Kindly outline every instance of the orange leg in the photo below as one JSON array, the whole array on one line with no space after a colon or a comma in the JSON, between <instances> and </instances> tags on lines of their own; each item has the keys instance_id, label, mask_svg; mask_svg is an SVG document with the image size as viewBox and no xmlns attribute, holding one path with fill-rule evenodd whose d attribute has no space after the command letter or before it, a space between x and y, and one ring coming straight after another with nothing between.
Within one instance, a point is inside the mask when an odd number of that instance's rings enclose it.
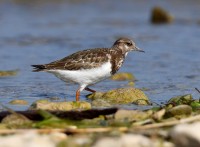
<instances>
[{"instance_id":1,"label":"orange leg","mask_svg":"<svg viewBox=\"0 0 200 147\"><path fill-rule=\"evenodd\" d=\"M84 89L93 93L97 91L91 89L87 87Z\"/></svg>"},{"instance_id":2,"label":"orange leg","mask_svg":"<svg viewBox=\"0 0 200 147\"><path fill-rule=\"evenodd\" d=\"M76 92L76 101L79 101L80 94L80 90L79 88Z\"/></svg>"}]
</instances>

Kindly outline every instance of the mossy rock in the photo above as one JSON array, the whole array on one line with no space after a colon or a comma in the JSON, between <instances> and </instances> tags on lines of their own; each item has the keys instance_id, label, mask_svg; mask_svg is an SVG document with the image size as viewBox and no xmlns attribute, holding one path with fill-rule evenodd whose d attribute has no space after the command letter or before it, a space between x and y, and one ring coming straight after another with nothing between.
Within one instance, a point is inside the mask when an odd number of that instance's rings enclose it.
<instances>
[{"instance_id":1,"label":"mossy rock","mask_svg":"<svg viewBox=\"0 0 200 147\"><path fill-rule=\"evenodd\" d=\"M127 81L125 80L130 81L135 81L136 80L134 76L132 75L134 74L124 72L122 73L117 73L111 77L112 80L119 81Z\"/></svg>"},{"instance_id":2,"label":"mossy rock","mask_svg":"<svg viewBox=\"0 0 200 147\"><path fill-rule=\"evenodd\" d=\"M134 88L130 87L131 88L121 88L115 89L105 92L96 92L89 95L87 97L94 100L95 99L102 99L106 101L111 104L125 104L132 103L140 105L147 105L149 104L149 100L147 96L139 89Z\"/></svg>"},{"instance_id":3,"label":"mossy rock","mask_svg":"<svg viewBox=\"0 0 200 147\"><path fill-rule=\"evenodd\" d=\"M155 7L152 9L151 18L151 22L155 24L158 24L171 23L173 20L174 19L172 15L170 15L167 11L160 7Z\"/></svg>"},{"instance_id":4,"label":"mossy rock","mask_svg":"<svg viewBox=\"0 0 200 147\"><path fill-rule=\"evenodd\" d=\"M17 100L12 100L8 103L10 104L15 105L27 105L29 103L27 101L19 99L15 99Z\"/></svg>"},{"instance_id":5,"label":"mossy rock","mask_svg":"<svg viewBox=\"0 0 200 147\"><path fill-rule=\"evenodd\" d=\"M192 95L190 94L185 94L187 95L184 95L173 97L168 101L168 104L171 104L169 103L177 105L184 104L190 104L193 100Z\"/></svg>"},{"instance_id":6,"label":"mossy rock","mask_svg":"<svg viewBox=\"0 0 200 147\"><path fill-rule=\"evenodd\" d=\"M45 110L51 110L66 111L77 109L91 109L91 104L87 102L83 101L73 102L74 101L66 102L50 102L47 100L44 101L44 100L40 101L37 101L32 104L29 109L32 110L36 110L40 109Z\"/></svg>"}]
</instances>

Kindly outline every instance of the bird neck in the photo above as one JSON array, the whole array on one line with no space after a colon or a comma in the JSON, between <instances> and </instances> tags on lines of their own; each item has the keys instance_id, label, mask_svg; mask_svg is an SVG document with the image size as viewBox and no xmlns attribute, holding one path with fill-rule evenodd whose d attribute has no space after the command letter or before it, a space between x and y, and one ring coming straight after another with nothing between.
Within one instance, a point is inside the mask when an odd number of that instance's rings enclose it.
<instances>
[{"instance_id":1,"label":"bird neck","mask_svg":"<svg viewBox=\"0 0 200 147\"><path fill-rule=\"evenodd\" d=\"M117 45L113 45L115 46L112 46L111 51L113 54L118 54L118 56L122 55L120 56L126 56L128 52L127 50L123 49Z\"/></svg>"}]
</instances>

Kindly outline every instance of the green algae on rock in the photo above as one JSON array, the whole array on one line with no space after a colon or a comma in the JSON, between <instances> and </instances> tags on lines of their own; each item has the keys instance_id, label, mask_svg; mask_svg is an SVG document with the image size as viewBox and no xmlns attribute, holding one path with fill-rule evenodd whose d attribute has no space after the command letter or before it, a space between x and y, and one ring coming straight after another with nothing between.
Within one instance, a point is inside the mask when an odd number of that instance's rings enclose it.
<instances>
[{"instance_id":1,"label":"green algae on rock","mask_svg":"<svg viewBox=\"0 0 200 147\"><path fill-rule=\"evenodd\" d=\"M10 104L15 105L27 105L29 103L25 100L19 99L14 99L16 100L12 100L8 103Z\"/></svg>"},{"instance_id":2,"label":"green algae on rock","mask_svg":"<svg viewBox=\"0 0 200 147\"><path fill-rule=\"evenodd\" d=\"M190 104L191 102L192 101L193 101L192 95L191 94L187 94L185 95L184 95L173 97L168 101L168 105L169 104L171 103L176 105L185 104Z\"/></svg>"},{"instance_id":3,"label":"green algae on rock","mask_svg":"<svg viewBox=\"0 0 200 147\"><path fill-rule=\"evenodd\" d=\"M99 98L107 101L108 103L113 104L125 104L132 103L140 105L147 105L149 104L149 100L147 96L139 89L134 88L130 87L131 88L121 88L115 89L105 92L96 92L89 95L87 97L94 100L95 99L99 99Z\"/></svg>"},{"instance_id":4,"label":"green algae on rock","mask_svg":"<svg viewBox=\"0 0 200 147\"><path fill-rule=\"evenodd\" d=\"M191 102L190 105L193 109L194 110L199 110L200 108L200 100L195 100Z\"/></svg>"},{"instance_id":5,"label":"green algae on rock","mask_svg":"<svg viewBox=\"0 0 200 147\"><path fill-rule=\"evenodd\" d=\"M69 128L73 129L77 128L74 124L78 122L76 121L75 121L68 119L62 119L56 116L45 110L40 110L42 109L38 110L38 112L43 118L43 120L41 121L39 121L33 124L34 127L39 128L67 128L71 129Z\"/></svg>"},{"instance_id":6,"label":"green algae on rock","mask_svg":"<svg viewBox=\"0 0 200 147\"><path fill-rule=\"evenodd\" d=\"M173 16L172 16L162 8L160 7L155 7L152 9L151 18L151 23L158 24L171 23L173 20L174 19Z\"/></svg>"},{"instance_id":7,"label":"green algae on rock","mask_svg":"<svg viewBox=\"0 0 200 147\"><path fill-rule=\"evenodd\" d=\"M18 72L18 70L10 70L6 71L0 71L0 77L5 77L12 76L16 76Z\"/></svg>"},{"instance_id":8,"label":"green algae on rock","mask_svg":"<svg viewBox=\"0 0 200 147\"><path fill-rule=\"evenodd\" d=\"M111 79L117 81L127 81L125 80L131 81L135 81L136 80L134 76L133 75L133 74L126 72L122 72L124 73L117 73L112 76Z\"/></svg>"},{"instance_id":9,"label":"green algae on rock","mask_svg":"<svg viewBox=\"0 0 200 147\"><path fill-rule=\"evenodd\" d=\"M83 101L75 102L72 101L68 102L50 102L47 100L43 100L41 101L37 101L32 104L29 109L32 110L42 109L43 110L54 110L67 111L77 109L89 109L91 108L91 104L87 102Z\"/></svg>"}]
</instances>

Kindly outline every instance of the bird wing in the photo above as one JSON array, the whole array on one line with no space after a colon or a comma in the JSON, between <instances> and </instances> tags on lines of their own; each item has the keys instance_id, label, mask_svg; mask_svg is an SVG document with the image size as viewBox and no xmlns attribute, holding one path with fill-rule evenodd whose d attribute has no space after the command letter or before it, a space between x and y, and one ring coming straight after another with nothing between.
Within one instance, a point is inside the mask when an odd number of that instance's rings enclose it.
<instances>
[{"instance_id":1,"label":"bird wing","mask_svg":"<svg viewBox=\"0 0 200 147\"><path fill-rule=\"evenodd\" d=\"M55 61L48 64L42 65L46 68L43 69L51 70L53 69L68 70L74 70L87 69L96 68L100 66L101 66L102 63L108 62L109 58L108 54L109 50L110 49L104 48L100 49L90 49L77 52L66 57L60 60Z\"/></svg>"}]
</instances>

